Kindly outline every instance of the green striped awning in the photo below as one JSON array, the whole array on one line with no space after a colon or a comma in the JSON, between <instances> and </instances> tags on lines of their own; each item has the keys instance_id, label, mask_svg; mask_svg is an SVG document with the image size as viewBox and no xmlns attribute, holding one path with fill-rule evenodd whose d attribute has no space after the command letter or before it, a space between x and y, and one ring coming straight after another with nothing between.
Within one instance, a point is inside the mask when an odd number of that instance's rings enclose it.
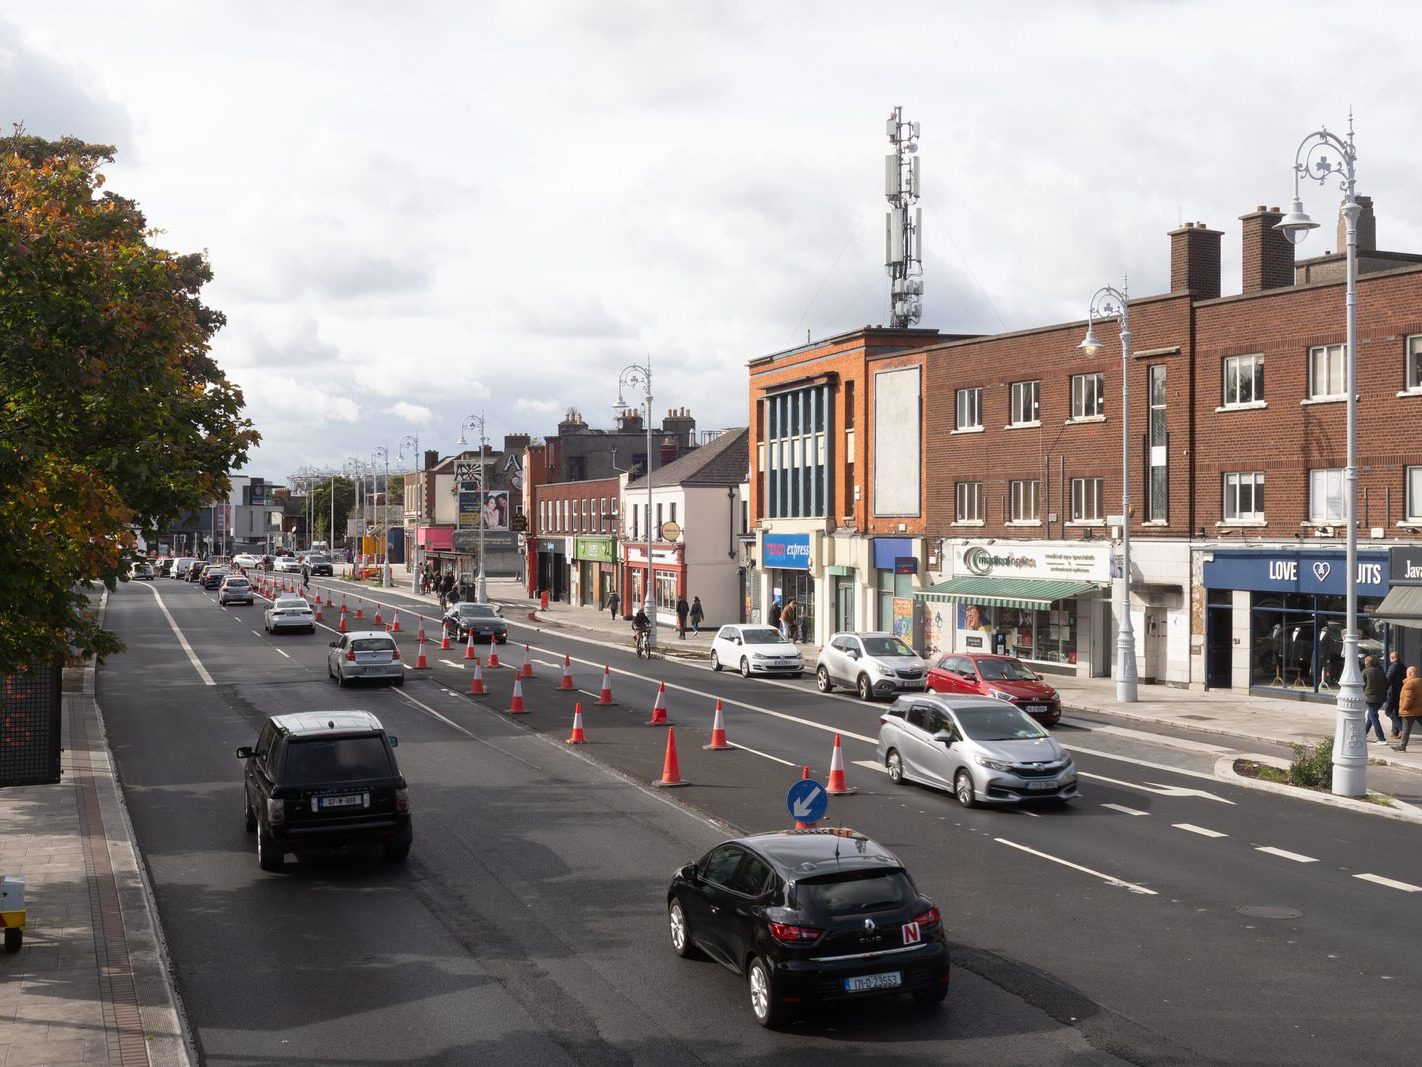
<instances>
[{"instance_id":1,"label":"green striped awning","mask_svg":"<svg viewBox=\"0 0 1422 1067\"><path fill-rule=\"evenodd\" d=\"M1044 610L1057 602L1101 589L1097 584L1077 581L963 576L947 580L914 594L920 599L938 602L970 602L981 605L1029 610Z\"/></svg>"}]
</instances>

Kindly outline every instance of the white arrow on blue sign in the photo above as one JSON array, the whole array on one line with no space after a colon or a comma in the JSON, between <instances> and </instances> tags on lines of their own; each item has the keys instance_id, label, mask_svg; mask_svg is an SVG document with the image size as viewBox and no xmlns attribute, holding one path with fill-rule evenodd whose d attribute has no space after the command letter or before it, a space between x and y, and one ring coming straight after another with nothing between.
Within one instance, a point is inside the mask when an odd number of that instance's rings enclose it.
<instances>
[{"instance_id":1,"label":"white arrow on blue sign","mask_svg":"<svg viewBox=\"0 0 1422 1067\"><path fill-rule=\"evenodd\" d=\"M792 818L802 822L817 822L823 818L827 809L828 795L823 786L812 779L802 779L795 782L788 791L786 801L788 811Z\"/></svg>"}]
</instances>

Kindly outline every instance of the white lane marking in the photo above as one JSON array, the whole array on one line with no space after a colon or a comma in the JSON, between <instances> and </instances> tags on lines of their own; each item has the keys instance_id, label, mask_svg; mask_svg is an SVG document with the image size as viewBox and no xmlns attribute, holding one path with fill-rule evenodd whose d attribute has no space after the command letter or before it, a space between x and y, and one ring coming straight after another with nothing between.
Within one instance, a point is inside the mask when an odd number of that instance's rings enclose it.
<instances>
[{"instance_id":1,"label":"white lane marking","mask_svg":"<svg viewBox=\"0 0 1422 1067\"><path fill-rule=\"evenodd\" d=\"M1150 733L1145 731L1112 725L1099 724L1063 717L1062 724L1090 733L1110 735L1136 740L1161 747L1167 747L1213 754L1227 754L1237 750L1226 746Z\"/></svg>"},{"instance_id":2,"label":"white lane marking","mask_svg":"<svg viewBox=\"0 0 1422 1067\"><path fill-rule=\"evenodd\" d=\"M1366 881L1376 884L1406 892L1422 892L1422 887L1376 875L1368 873L1353 875L1357 879Z\"/></svg>"},{"instance_id":3,"label":"white lane marking","mask_svg":"<svg viewBox=\"0 0 1422 1067\"><path fill-rule=\"evenodd\" d=\"M1073 745L1062 745L1067 750L1106 759L1113 760L1147 768L1200 779L1212 782L1219 782L1218 778L1210 773L1189 770L1117 754L1094 750Z\"/></svg>"},{"instance_id":4,"label":"white lane marking","mask_svg":"<svg viewBox=\"0 0 1422 1067\"><path fill-rule=\"evenodd\" d=\"M277 653L289 659L291 658L288 653L281 649L275 649Z\"/></svg>"},{"instance_id":5,"label":"white lane marking","mask_svg":"<svg viewBox=\"0 0 1422 1067\"><path fill-rule=\"evenodd\" d=\"M797 766L794 762L736 743L732 743L732 747L776 762L788 766Z\"/></svg>"},{"instance_id":6,"label":"white lane marking","mask_svg":"<svg viewBox=\"0 0 1422 1067\"><path fill-rule=\"evenodd\" d=\"M855 760L850 762L856 766L886 774L887 774L887 768L879 762L874 760Z\"/></svg>"},{"instance_id":7,"label":"white lane marking","mask_svg":"<svg viewBox=\"0 0 1422 1067\"><path fill-rule=\"evenodd\" d=\"M1113 885L1125 888L1134 893L1145 895L1159 895L1156 891L1094 870L1071 862L1062 858L999 837L993 839L997 842L1093 876Z\"/></svg>"},{"instance_id":8,"label":"white lane marking","mask_svg":"<svg viewBox=\"0 0 1422 1067\"><path fill-rule=\"evenodd\" d=\"M1191 824L1187 823L1177 823L1171 825L1175 828L1210 838L1221 838L1228 837L1228 834Z\"/></svg>"},{"instance_id":9,"label":"white lane marking","mask_svg":"<svg viewBox=\"0 0 1422 1067\"><path fill-rule=\"evenodd\" d=\"M1182 787L1165 785L1154 783L1132 783L1084 771L1078 771L1079 776L1118 785L1126 788L1139 789L1159 795L1177 797L1196 796L1213 800L1233 806L1234 802L1202 790L1193 790Z\"/></svg>"},{"instance_id":10,"label":"white lane marking","mask_svg":"<svg viewBox=\"0 0 1422 1067\"><path fill-rule=\"evenodd\" d=\"M1300 863L1308 863L1319 862L1315 858L1277 848L1270 846L1256 846L1256 850Z\"/></svg>"},{"instance_id":11,"label":"white lane marking","mask_svg":"<svg viewBox=\"0 0 1422 1067\"><path fill-rule=\"evenodd\" d=\"M441 658L437 661L449 667L460 669L465 669L464 664L459 662Z\"/></svg>"},{"instance_id":12,"label":"white lane marking","mask_svg":"<svg viewBox=\"0 0 1422 1067\"><path fill-rule=\"evenodd\" d=\"M157 590L151 586L147 587L154 596L160 610L167 620L180 645L205 685L213 686L217 684L198 658L188 641L180 630Z\"/></svg>"},{"instance_id":13,"label":"white lane marking","mask_svg":"<svg viewBox=\"0 0 1422 1067\"><path fill-rule=\"evenodd\" d=\"M1145 816L1149 814L1148 812L1135 809L1126 806L1113 803L1103 803L1101 807L1113 810L1127 815L1136 816Z\"/></svg>"}]
</instances>

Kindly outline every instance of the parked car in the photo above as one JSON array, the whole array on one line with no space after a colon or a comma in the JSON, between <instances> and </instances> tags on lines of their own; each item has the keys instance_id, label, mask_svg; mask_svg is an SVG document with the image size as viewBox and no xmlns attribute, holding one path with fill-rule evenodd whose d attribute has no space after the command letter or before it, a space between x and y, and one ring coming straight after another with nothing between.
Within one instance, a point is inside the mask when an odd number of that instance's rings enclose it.
<instances>
[{"instance_id":1,"label":"parked car","mask_svg":"<svg viewBox=\"0 0 1422 1067\"><path fill-rule=\"evenodd\" d=\"M898 692L923 690L927 664L901 638L886 632L852 633L833 633L820 651L816 667L817 688L826 694L837 684L855 690L864 701Z\"/></svg>"},{"instance_id":2,"label":"parked car","mask_svg":"<svg viewBox=\"0 0 1422 1067\"><path fill-rule=\"evenodd\" d=\"M984 804L1014 804L1038 800L1066 801L1077 797L1077 768L1059 744L1036 720L1010 704L981 697L951 697L935 694L898 697L882 718L876 753L894 783L912 781L952 791L964 808Z\"/></svg>"},{"instance_id":3,"label":"parked car","mask_svg":"<svg viewBox=\"0 0 1422 1067\"><path fill-rule=\"evenodd\" d=\"M508 637L507 625L494 605L474 602L461 602L452 606L443 617L443 624L453 636L462 641L472 633L476 641L497 641L502 644L507 643Z\"/></svg>"},{"instance_id":4,"label":"parked car","mask_svg":"<svg viewBox=\"0 0 1422 1067\"><path fill-rule=\"evenodd\" d=\"M219 590L218 603L223 606L234 603L238 603L250 605L254 602L252 590L248 579L244 576L236 574L229 574L222 580Z\"/></svg>"},{"instance_id":5,"label":"parked car","mask_svg":"<svg viewBox=\"0 0 1422 1067\"><path fill-rule=\"evenodd\" d=\"M333 563L328 557L314 553L310 553L305 558L305 562L312 576L333 576Z\"/></svg>"},{"instance_id":6,"label":"parked car","mask_svg":"<svg viewBox=\"0 0 1422 1067\"><path fill-rule=\"evenodd\" d=\"M288 593L279 595L264 609L264 627L267 632L273 633L286 629L296 629L311 633L315 633L315 620L314 613L309 603L301 595Z\"/></svg>"},{"instance_id":7,"label":"parked car","mask_svg":"<svg viewBox=\"0 0 1422 1067\"><path fill-rule=\"evenodd\" d=\"M202 587L207 590L218 589L229 573L227 566L218 566L210 565L204 568L201 577Z\"/></svg>"},{"instance_id":8,"label":"parked car","mask_svg":"<svg viewBox=\"0 0 1422 1067\"><path fill-rule=\"evenodd\" d=\"M724 667L738 669L744 678L756 673L785 675L800 677L804 669L804 661L799 649L773 627L758 625L725 625L718 630L712 642L710 660L713 671L719 671Z\"/></svg>"},{"instance_id":9,"label":"parked car","mask_svg":"<svg viewBox=\"0 0 1422 1067\"><path fill-rule=\"evenodd\" d=\"M368 712L339 710L306 712L268 717L254 746L237 748L236 756L245 761L243 813L246 831L257 835L258 864L265 871L282 870L286 853L379 845L388 861L403 862L412 846L413 832L406 780L399 770L394 751L399 739L386 733L379 720Z\"/></svg>"},{"instance_id":10,"label":"parked car","mask_svg":"<svg viewBox=\"0 0 1422 1067\"><path fill-rule=\"evenodd\" d=\"M351 631L331 642L328 651L328 676L334 679L339 687L358 679L387 679L397 686L404 685L404 667L396 641L384 631Z\"/></svg>"},{"instance_id":11,"label":"parked car","mask_svg":"<svg viewBox=\"0 0 1422 1067\"><path fill-rule=\"evenodd\" d=\"M300 573L301 567L301 562L294 556L277 556L273 561L272 569L274 573Z\"/></svg>"},{"instance_id":12,"label":"parked car","mask_svg":"<svg viewBox=\"0 0 1422 1067\"><path fill-rule=\"evenodd\" d=\"M195 561L190 557L177 557L174 561L170 576L175 579L187 580L189 573Z\"/></svg>"},{"instance_id":13,"label":"parked car","mask_svg":"<svg viewBox=\"0 0 1422 1067\"><path fill-rule=\"evenodd\" d=\"M846 828L767 832L724 842L674 873L667 894L668 921L673 952L684 958L704 954L746 978L752 1012L762 1026L777 1026L793 1011L838 1001L905 992L924 1005L943 1002L949 990L949 952L939 909L917 887L898 858L871 839Z\"/></svg>"},{"instance_id":14,"label":"parked car","mask_svg":"<svg viewBox=\"0 0 1422 1067\"><path fill-rule=\"evenodd\" d=\"M153 581L155 574L154 569L152 565L145 561L138 561L131 564L129 576L131 580L142 580Z\"/></svg>"},{"instance_id":15,"label":"parked car","mask_svg":"<svg viewBox=\"0 0 1422 1067\"><path fill-rule=\"evenodd\" d=\"M241 553L234 556L232 560L233 564L244 569L253 568L257 568L260 559L254 555L247 553Z\"/></svg>"},{"instance_id":16,"label":"parked car","mask_svg":"<svg viewBox=\"0 0 1422 1067\"><path fill-rule=\"evenodd\" d=\"M1016 657L971 653L949 653L940 657L928 671L927 686L929 691L950 694L981 694L1012 704L1048 726L1061 719L1061 701L1058 692Z\"/></svg>"}]
</instances>

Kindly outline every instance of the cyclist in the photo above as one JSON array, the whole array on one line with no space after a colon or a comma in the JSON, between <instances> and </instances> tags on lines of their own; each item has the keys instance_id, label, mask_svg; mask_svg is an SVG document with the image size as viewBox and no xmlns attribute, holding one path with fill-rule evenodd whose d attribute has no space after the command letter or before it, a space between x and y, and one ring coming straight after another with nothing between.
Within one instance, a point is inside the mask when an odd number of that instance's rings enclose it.
<instances>
[{"instance_id":1,"label":"cyclist","mask_svg":"<svg viewBox=\"0 0 1422 1067\"><path fill-rule=\"evenodd\" d=\"M634 631L634 640L639 656L647 649L650 629L650 621L643 606L639 606L632 620L632 627Z\"/></svg>"}]
</instances>

